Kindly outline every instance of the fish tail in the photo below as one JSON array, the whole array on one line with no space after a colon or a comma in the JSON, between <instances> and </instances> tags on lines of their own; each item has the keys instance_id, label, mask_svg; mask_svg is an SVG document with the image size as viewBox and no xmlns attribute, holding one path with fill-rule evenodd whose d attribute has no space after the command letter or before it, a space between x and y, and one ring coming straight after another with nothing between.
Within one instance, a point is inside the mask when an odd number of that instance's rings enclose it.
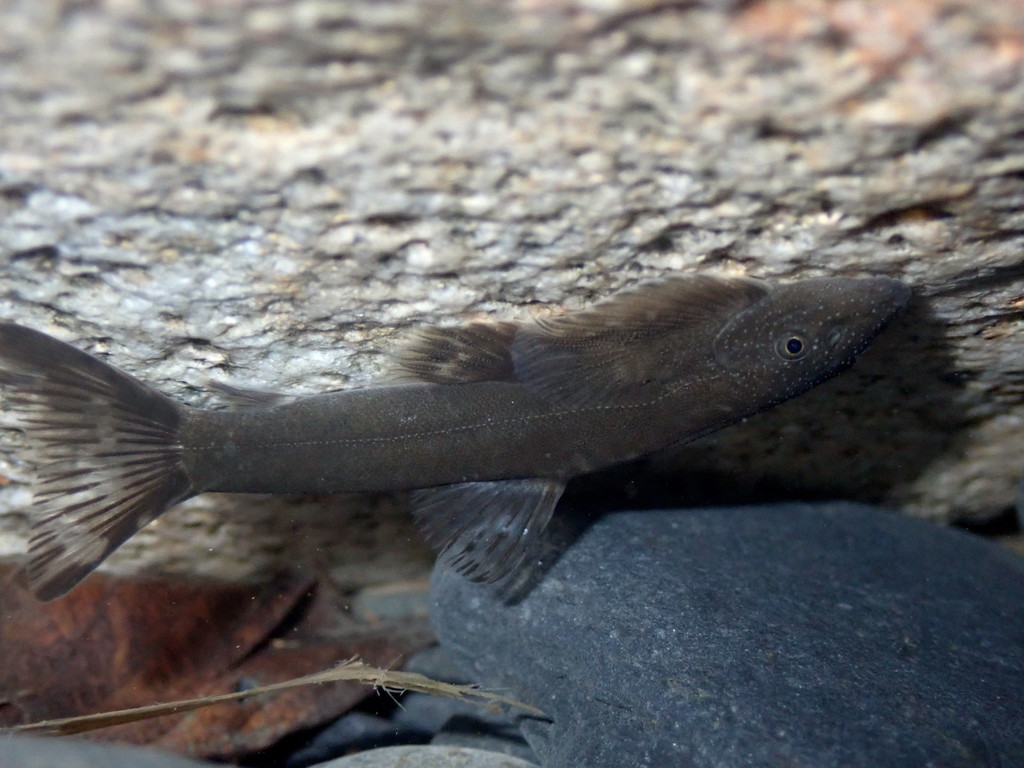
<instances>
[{"instance_id":1,"label":"fish tail","mask_svg":"<svg viewBox=\"0 0 1024 768\"><path fill-rule=\"evenodd\" d=\"M180 428L186 417L186 408L104 362L40 332L10 323L0 323L0 383L7 394L2 402L26 434L30 461L36 466L29 557L22 576L29 589L41 600L50 600L66 593L130 536L175 503L192 494L191 482L181 460Z\"/></svg>"}]
</instances>

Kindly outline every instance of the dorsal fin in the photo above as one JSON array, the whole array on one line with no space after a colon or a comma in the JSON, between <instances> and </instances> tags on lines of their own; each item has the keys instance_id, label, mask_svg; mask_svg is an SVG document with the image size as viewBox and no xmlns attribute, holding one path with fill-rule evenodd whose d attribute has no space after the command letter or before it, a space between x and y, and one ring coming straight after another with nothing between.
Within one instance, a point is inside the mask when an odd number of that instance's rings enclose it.
<instances>
[{"instance_id":1,"label":"dorsal fin","mask_svg":"<svg viewBox=\"0 0 1024 768\"><path fill-rule=\"evenodd\" d=\"M406 345L398 350L395 356L395 370L391 378L443 384L465 383L484 381L510 381L514 379L510 348L517 326L512 323L473 322L459 327L432 327L418 331Z\"/></svg>"},{"instance_id":2,"label":"dorsal fin","mask_svg":"<svg viewBox=\"0 0 1024 768\"><path fill-rule=\"evenodd\" d=\"M520 329L511 345L515 377L533 391L553 401L576 407L648 396L658 385L679 377L678 350L692 350L696 344L710 347L715 328L768 293L766 284L752 279L697 275L669 279L627 291L584 311L543 319Z\"/></svg>"}]
</instances>

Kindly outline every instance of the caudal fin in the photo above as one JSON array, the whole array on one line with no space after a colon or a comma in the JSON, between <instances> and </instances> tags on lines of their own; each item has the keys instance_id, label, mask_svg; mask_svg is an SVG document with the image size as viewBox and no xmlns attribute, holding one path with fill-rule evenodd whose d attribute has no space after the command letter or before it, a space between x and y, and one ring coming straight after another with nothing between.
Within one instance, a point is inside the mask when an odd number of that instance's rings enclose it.
<instances>
[{"instance_id":1,"label":"caudal fin","mask_svg":"<svg viewBox=\"0 0 1024 768\"><path fill-rule=\"evenodd\" d=\"M0 323L0 382L7 396L0 402L14 415L27 436L30 460L36 465L32 533L24 578L31 591L44 601L66 593L130 536L175 503L190 495L190 481L180 461L179 429L184 417L184 407L122 372L84 352L37 331L9 323Z\"/></svg>"}]
</instances>

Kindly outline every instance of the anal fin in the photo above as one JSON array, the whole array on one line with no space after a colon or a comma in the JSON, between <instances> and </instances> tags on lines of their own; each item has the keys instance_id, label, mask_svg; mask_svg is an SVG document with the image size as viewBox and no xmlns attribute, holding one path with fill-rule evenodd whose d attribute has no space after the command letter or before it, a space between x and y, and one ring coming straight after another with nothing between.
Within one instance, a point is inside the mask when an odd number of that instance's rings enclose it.
<instances>
[{"instance_id":1,"label":"anal fin","mask_svg":"<svg viewBox=\"0 0 1024 768\"><path fill-rule=\"evenodd\" d=\"M518 569L535 553L557 502L564 489L565 482L551 479L529 478L456 484L418 490L412 493L412 508L417 524L430 545L438 552L442 562L473 581L492 583L501 580Z\"/></svg>"}]
</instances>

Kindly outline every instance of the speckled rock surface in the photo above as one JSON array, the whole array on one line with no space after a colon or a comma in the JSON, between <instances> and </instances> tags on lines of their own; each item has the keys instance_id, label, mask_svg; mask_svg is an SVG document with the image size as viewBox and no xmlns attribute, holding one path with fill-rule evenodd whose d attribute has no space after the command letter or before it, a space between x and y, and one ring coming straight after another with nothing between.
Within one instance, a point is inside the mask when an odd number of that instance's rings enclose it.
<instances>
[{"instance_id":1,"label":"speckled rock surface","mask_svg":"<svg viewBox=\"0 0 1024 768\"><path fill-rule=\"evenodd\" d=\"M316 768L538 768L534 763L530 763L515 757L480 750L446 746L410 746L408 747L391 747L368 751L322 764Z\"/></svg>"},{"instance_id":2,"label":"speckled rock surface","mask_svg":"<svg viewBox=\"0 0 1024 768\"><path fill-rule=\"evenodd\" d=\"M306 392L367 384L380 375L385 351L411 326L486 316L522 317L553 308L577 308L636 281L684 271L713 270L783 279L823 273L884 273L910 281L920 299L892 333L851 374L791 404L650 464L663 478L698 477L729 487L770 487L879 501L936 519L986 519L1009 508L1024 466L1024 324L1024 76L1024 12L1019 3L897 0L880 13L868 3L580 2L505 4L408 0L393 3L129 1L110 3L10 1L0 18L0 314L72 341L195 405L214 402L202 387L209 376L242 385ZM396 504L377 499L261 500L208 497L188 503L129 544L110 564L124 570L147 564L233 576L297 562L351 563L339 580L370 581L397 568L421 573L428 561ZM23 550L30 469L18 463L18 435L0 431L0 553Z\"/></svg>"},{"instance_id":3,"label":"speckled rock surface","mask_svg":"<svg viewBox=\"0 0 1024 768\"><path fill-rule=\"evenodd\" d=\"M432 617L443 646L477 682L541 708L551 719L525 718L522 727L541 764L549 768L693 767L769 766L874 768L1003 766L1024 764L1024 698L1024 560L981 538L864 506L834 503L619 513L591 522L530 592L506 603L491 586L475 585L443 569L434 572Z\"/></svg>"}]
</instances>

